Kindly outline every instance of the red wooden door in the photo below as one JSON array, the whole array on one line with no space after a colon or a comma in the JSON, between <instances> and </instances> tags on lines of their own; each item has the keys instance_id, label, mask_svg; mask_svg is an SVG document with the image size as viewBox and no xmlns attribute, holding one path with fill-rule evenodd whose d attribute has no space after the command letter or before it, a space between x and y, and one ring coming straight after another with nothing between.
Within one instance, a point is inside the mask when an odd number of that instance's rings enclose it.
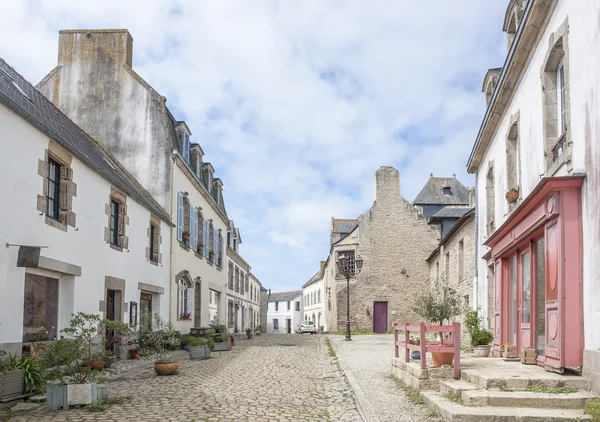
<instances>
[{"instance_id":1,"label":"red wooden door","mask_svg":"<svg viewBox=\"0 0 600 422\"><path fill-rule=\"evenodd\" d=\"M374 302L374 326L373 331L377 333L386 333L388 330L388 302Z\"/></svg>"},{"instance_id":2,"label":"red wooden door","mask_svg":"<svg viewBox=\"0 0 600 422\"><path fill-rule=\"evenodd\" d=\"M531 299L532 295L531 270L531 251L528 249L520 253L519 262L519 278L520 300L519 311L520 333L520 337L517 342L519 346L517 350L520 352L523 348L532 348L532 331L531 327L532 311Z\"/></svg>"},{"instance_id":3,"label":"red wooden door","mask_svg":"<svg viewBox=\"0 0 600 422\"><path fill-rule=\"evenodd\" d=\"M558 222L546 228L546 287L545 291L546 297L545 309L546 331L546 365L552 369L561 371L564 366L564 358L562 354L563 325L560 295L562 276L561 278L562 267L560 257L561 254Z\"/></svg>"}]
</instances>

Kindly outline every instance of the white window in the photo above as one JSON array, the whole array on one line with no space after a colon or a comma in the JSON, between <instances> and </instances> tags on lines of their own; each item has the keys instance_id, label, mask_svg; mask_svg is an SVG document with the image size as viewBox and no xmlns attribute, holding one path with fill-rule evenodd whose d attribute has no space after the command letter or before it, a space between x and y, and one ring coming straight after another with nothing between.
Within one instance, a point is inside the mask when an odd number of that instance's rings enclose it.
<instances>
[{"instance_id":1,"label":"white window","mask_svg":"<svg viewBox=\"0 0 600 422\"><path fill-rule=\"evenodd\" d=\"M566 118L565 95L565 76L564 63L562 59L557 66L556 75L557 80L556 82L557 90L558 130L558 136L562 135L566 129Z\"/></svg>"},{"instance_id":2,"label":"white window","mask_svg":"<svg viewBox=\"0 0 600 422\"><path fill-rule=\"evenodd\" d=\"M190 283L183 279L178 282L178 294L179 300L178 304L179 314L179 319L190 319L192 310L192 304L193 290Z\"/></svg>"}]
</instances>

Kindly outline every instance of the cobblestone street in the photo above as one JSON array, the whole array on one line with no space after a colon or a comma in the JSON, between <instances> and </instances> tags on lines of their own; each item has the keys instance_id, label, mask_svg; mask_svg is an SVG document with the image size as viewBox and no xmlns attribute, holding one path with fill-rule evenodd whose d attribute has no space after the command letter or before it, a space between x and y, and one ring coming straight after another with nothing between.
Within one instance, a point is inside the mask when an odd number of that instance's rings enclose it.
<instances>
[{"instance_id":1,"label":"cobblestone street","mask_svg":"<svg viewBox=\"0 0 600 422\"><path fill-rule=\"evenodd\" d=\"M125 372L122 378L109 382L109 395L127 396L131 399L121 405L114 405L101 412L91 412L87 409L72 409L68 411L49 412L43 407L27 412L0 412L0 420L23 421L362 421L352 390L329 351L325 336L301 335L262 335L250 340L237 340L233 349L228 352L213 353L213 359L202 361L180 360L182 366L178 375L167 377L157 377L150 364Z\"/></svg>"}]
</instances>

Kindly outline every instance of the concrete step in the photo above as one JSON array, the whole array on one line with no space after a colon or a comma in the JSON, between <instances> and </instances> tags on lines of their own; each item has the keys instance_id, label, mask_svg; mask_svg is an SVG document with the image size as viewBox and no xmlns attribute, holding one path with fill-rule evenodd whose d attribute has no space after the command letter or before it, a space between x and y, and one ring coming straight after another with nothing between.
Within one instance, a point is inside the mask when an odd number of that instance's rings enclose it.
<instances>
[{"instance_id":1,"label":"concrete step","mask_svg":"<svg viewBox=\"0 0 600 422\"><path fill-rule=\"evenodd\" d=\"M465 406L481 406L506 407L529 408L568 409L583 409L587 401L597 397L597 395L587 391L582 391L566 394L560 394L540 393L524 391L506 391L484 390L474 390L462 391L461 398Z\"/></svg>"},{"instance_id":2,"label":"concrete step","mask_svg":"<svg viewBox=\"0 0 600 422\"><path fill-rule=\"evenodd\" d=\"M589 415L585 415L582 410L537 408L514 408L481 406L483 407L468 407L451 401L445 398L441 393L435 392L422 392L426 405L446 422L559 422L568 422L566 421L579 422L593 420Z\"/></svg>"},{"instance_id":3,"label":"concrete step","mask_svg":"<svg viewBox=\"0 0 600 422\"><path fill-rule=\"evenodd\" d=\"M584 377L575 375L559 375L551 373L546 374L542 371L539 375L533 376L530 374L506 376L499 374L495 374L483 373L478 370L465 370L461 370L461 379L477 386L483 389L497 389L505 391L523 391L534 385L539 385L547 387L570 387L579 390L589 390L589 383Z\"/></svg>"},{"instance_id":4,"label":"concrete step","mask_svg":"<svg viewBox=\"0 0 600 422\"><path fill-rule=\"evenodd\" d=\"M478 390L481 388L466 381L460 380L447 380L445 381L440 381L440 393L443 395L447 394L456 395L462 393L463 391Z\"/></svg>"}]
</instances>

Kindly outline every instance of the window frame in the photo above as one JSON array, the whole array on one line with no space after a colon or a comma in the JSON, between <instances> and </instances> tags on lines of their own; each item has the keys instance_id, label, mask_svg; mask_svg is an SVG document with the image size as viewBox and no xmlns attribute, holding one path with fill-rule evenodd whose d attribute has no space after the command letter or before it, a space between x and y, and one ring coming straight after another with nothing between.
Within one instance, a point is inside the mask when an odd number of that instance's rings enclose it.
<instances>
[{"instance_id":1,"label":"window frame","mask_svg":"<svg viewBox=\"0 0 600 422\"><path fill-rule=\"evenodd\" d=\"M155 236L157 235L156 230L157 229L156 225L151 223L150 226L150 241L149 239L150 245L149 247L150 251L150 257L149 258L151 262L155 262L155 264L158 260L157 255L155 260L156 251L157 252L154 245L155 243Z\"/></svg>"},{"instance_id":2,"label":"window frame","mask_svg":"<svg viewBox=\"0 0 600 422\"><path fill-rule=\"evenodd\" d=\"M279 331L279 320L278 318L274 318L273 321L273 330L275 331Z\"/></svg>"},{"instance_id":3,"label":"window frame","mask_svg":"<svg viewBox=\"0 0 600 422\"><path fill-rule=\"evenodd\" d=\"M50 156L48 156L47 175L46 173L47 192L46 199L47 203L46 212L47 217L51 218L59 222L60 212L60 200L61 164ZM50 188L50 183L54 183L54 189ZM51 170L54 165L54 171ZM54 198L51 197L51 191ZM51 176L55 176L53 180ZM52 208L50 205L52 201Z\"/></svg>"},{"instance_id":4,"label":"window frame","mask_svg":"<svg viewBox=\"0 0 600 422\"><path fill-rule=\"evenodd\" d=\"M109 241L111 245L119 247L119 236L120 232L119 223L119 215L121 203L115 199L111 197L110 208L110 214L109 219L110 217L109 230L110 230Z\"/></svg>"},{"instance_id":5,"label":"window frame","mask_svg":"<svg viewBox=\"0 0 600 422\"><path fill-rule=\"evenodd\" d=\"M279 303L277 300L275 303L275 311L278 312L279 310Z\"/></svg>"},{"instance_id":6,"label":"window frame","mask_svg":"<svg viewBox=\"0 0 600 422\"><path fill-rule=\"evenodd\" d=\"M564 58L561 58L556 68L557 106L557 128L558 136L560 136L567 130L566 121L566 106L565 99L566 95L565 72Z\"/></svg>"}]
</instances>

